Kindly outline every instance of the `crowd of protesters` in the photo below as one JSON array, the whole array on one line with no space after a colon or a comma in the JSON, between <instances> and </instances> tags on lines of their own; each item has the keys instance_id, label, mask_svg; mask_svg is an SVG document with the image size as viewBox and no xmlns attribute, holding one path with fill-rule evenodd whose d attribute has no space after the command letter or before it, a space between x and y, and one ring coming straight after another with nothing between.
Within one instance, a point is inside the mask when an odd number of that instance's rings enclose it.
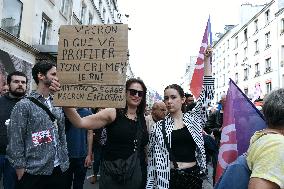
<instances>
[{"instance_id":1,"label":"crowd of protesters","mask_svg":"<svg viewBox=\"0 0 284 189\"><path fill-rule=\"evenodd\" d=\"M32 76L36 84L36 90L27 96L27 76L23 73L18 71L8 74L6 83L8 91L2 92L6 88L1 86L0 112L0 176L3 180L4 189L67 189L71 188L78 189L83 188L86 175L87 167L93 166L94 175L91 179L91 183L96 183L100 174L99 184L101 189L150 189L154 188L165 189L201 189L204 179L208 178L208 166L209 162L213 163L213 181L215 176L217 156L220 143L223 120L223 115L226 99L225 94L220 101L220 109L207 111L214 94L214 80L209 60L212 53L211 48L207 48L204 55L204 86L199 98L195 100L192 95L185 93L181 86L174 84L168 85L164 90L164 101L155 102L149 115L145 114L147 88L142 80L133 78L126 81L126 108L100 108L96 109L84 108L55 107L53 101L53 93L60 90L55 64L44 60L35 64L32 70ZM251 145L248 151L248 166L252 172L248 185L248 189L263 188L284 188L283 167L282 163L283 157L283 116L283 89L279 89L267 96L264 101L263 110L268 126L268 130L257 132L252 138ZM273 163L268 163L268 158L274 159Z\"/></svg>"}]
</instances>

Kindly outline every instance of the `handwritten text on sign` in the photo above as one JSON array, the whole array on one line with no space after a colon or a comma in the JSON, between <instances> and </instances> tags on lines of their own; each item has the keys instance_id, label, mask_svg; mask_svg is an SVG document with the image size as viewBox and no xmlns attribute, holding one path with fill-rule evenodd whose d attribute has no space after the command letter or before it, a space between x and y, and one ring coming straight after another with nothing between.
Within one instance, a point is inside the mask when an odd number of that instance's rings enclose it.
<instances>
[{"instance_id":1,"label":"handwritten text on sign","mask_svg":"<svg viewBox=\"0 0 284 189\"><path fill-rule=\"evenodd\" d=\"M128 47L127 36L128 26L121 24L115 24L111 25L90 25L84 26L80 25L74 26L61 26L57 61L57 69L60 82L62 86L62 90L55 94L55 99L56 105L65 106L88 107L125 107L125 85L127 66L127 53ZM85 86L96 88L95 92L89 92L92 90L79 90L81 86ZM109 88L110 85L118 90L104 90L104 88Z\"/></svg>"}]
</instances>

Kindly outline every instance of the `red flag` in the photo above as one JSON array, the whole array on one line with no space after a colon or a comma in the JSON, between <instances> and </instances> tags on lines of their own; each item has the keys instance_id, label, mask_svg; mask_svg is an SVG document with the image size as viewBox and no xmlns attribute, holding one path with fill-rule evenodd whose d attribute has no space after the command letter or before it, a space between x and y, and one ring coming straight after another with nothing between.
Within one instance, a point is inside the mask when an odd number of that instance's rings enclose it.
<instances>
[{"instance_id":1,"label":"red flag","mask_svg":"<svg viewBox=\"0 0 284 189\"><path fill-rule=\"evenodd\" d=\"M209 18L206 27L203 37L197 60L195 66L195 68L190 85L190 90L196 99L198 98L201 92L202 88L204 72L204 52L206 49L208 45L208 42L211 42L212 36L211 32L211 28L210 17ZM209 35L209 39L208 41L208 37Z\"/></svg>"}]
</instances>

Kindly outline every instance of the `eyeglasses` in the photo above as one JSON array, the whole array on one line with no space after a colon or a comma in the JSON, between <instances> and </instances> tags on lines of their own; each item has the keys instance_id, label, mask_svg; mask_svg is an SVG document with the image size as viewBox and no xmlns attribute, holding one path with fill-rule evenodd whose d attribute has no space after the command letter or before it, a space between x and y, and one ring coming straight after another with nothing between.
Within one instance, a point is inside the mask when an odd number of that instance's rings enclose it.
<instances>
[{"instance_id":1,"label":"eyeglasses","mask_svg":"<svg viewBox=\"0 0 284 189\"><path fill-rule=\"evenodd\" d=\"M139 91L134 89L127 89L129 92L131 96L136 96L138 93L138 97L142 97L144 93L143 91Z\"/></svg>"}]
</instances>

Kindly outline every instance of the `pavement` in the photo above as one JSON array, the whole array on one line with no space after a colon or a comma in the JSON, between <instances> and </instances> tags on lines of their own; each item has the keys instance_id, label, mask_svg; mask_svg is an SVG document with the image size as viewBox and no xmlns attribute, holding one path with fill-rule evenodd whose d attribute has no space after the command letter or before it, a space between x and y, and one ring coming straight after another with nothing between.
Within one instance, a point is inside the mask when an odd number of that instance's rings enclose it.
<instances>
[{"instance_id":1,"label":"pavement","mask_svg":"<svg viewBox=\"0 0 284 189\"><path fill-rule=\"evenodd\" d=\"M208 177L207 179L203 181L203 185L202 189L213 189L213 167L211 163L210 162L207 166L208 173Z\"/></svg>"},{"instance_id":2,"label":"pavement","mask_svg":"<svg viewBox=\"0 0 284 189\"><path fill-rule=\"evenodd\" d=\"M86 178L84 183L84 187L82 188L87 189L99 189L99 180L95 184L91 184L90 181L90 179L93 175L93 171L92 169L88 169L87 171ZM99 179L99 177L97 178Z\"/></svg>"}]
</instances>

